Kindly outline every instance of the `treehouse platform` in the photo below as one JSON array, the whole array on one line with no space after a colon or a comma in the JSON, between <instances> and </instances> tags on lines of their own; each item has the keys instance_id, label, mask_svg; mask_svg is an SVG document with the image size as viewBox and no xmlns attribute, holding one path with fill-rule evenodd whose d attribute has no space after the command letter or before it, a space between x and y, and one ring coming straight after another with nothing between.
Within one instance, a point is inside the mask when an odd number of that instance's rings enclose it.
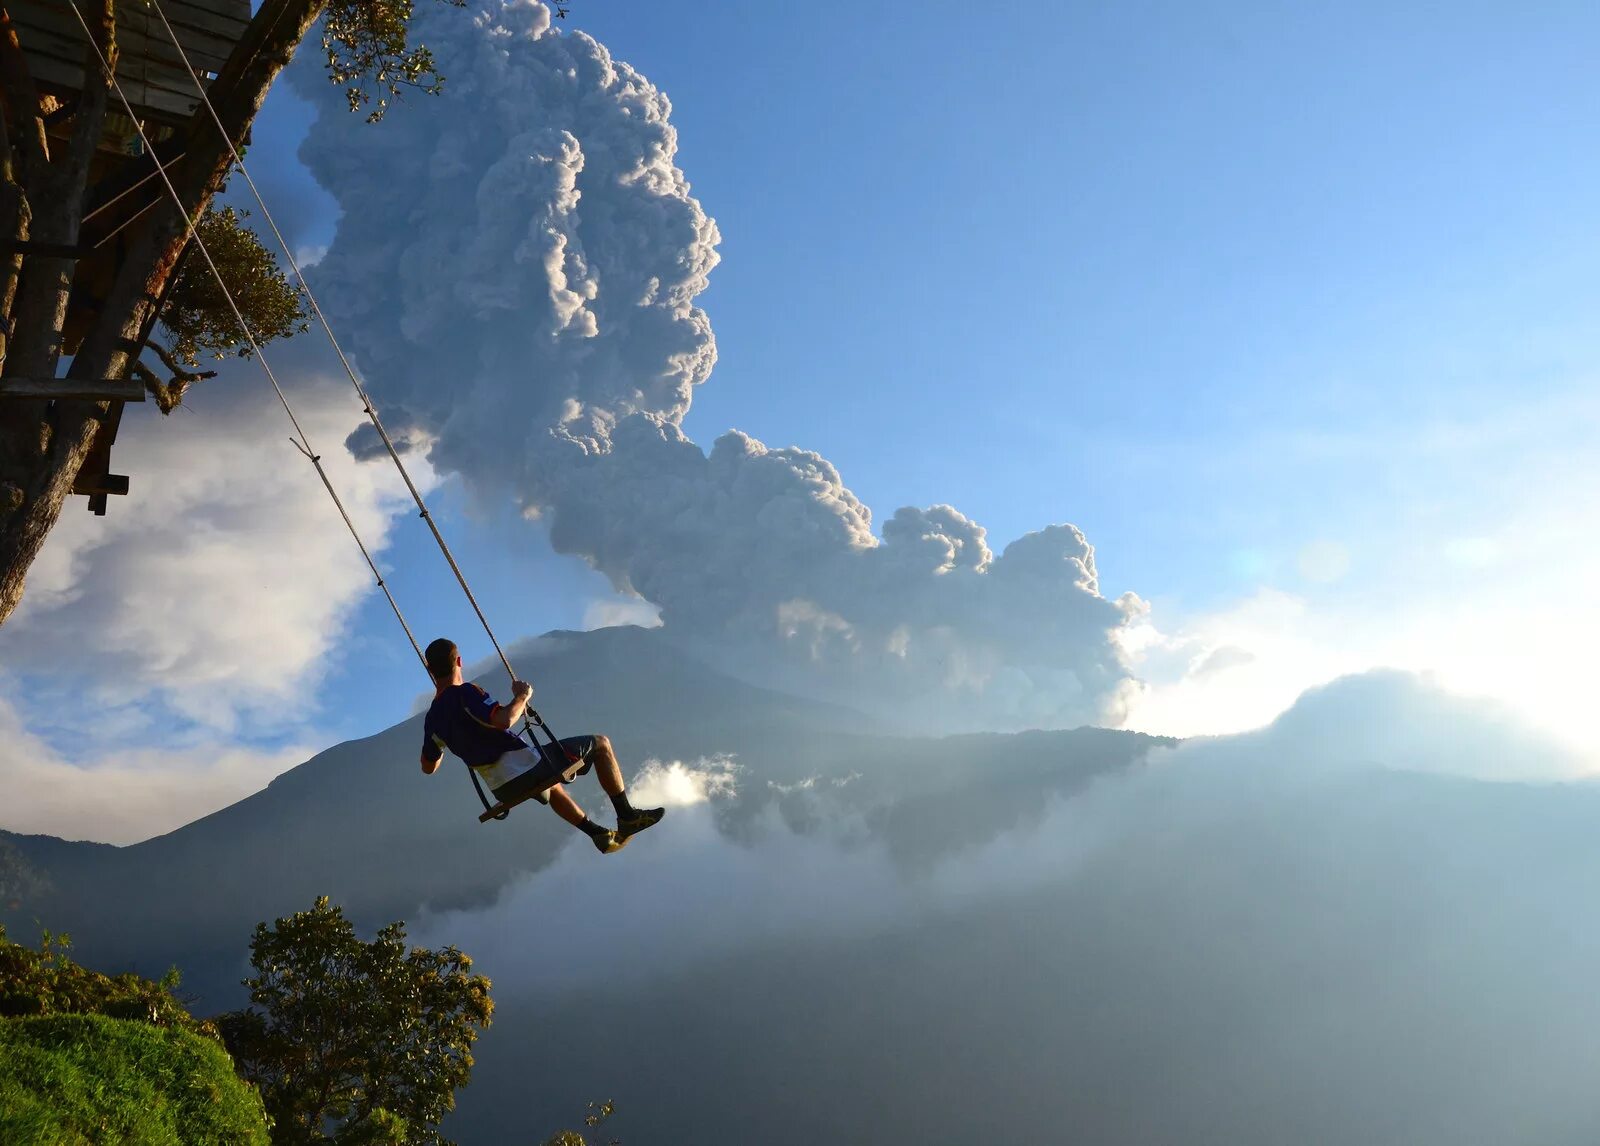
<instances>
[{"instance_id":1,"label":"treehouse platform","mask_svg":"<svg viewBox=\"0 0 1600 1146\"><path fill-rule=\"evenodd\" d=\"M139 118L171 129L181 126L200 105L193 83L150 0L116 0L115 15L120 56L115 74ZM70 6L60 0L7 0L6 6L38 89L70 102L82 87L86 44L83 31ZM250 0L161 0L161 7L202 83L215 78L250 21Z\"/></svg>"},{"instance_id":2,"label":"treehouse platform","mask_svg":"<svg viewBox=\"0 0 1600 1146\"><path fill-rule=\"evenodd\" d=\"M138 123L128 117L114 96L97 149L77 247L69 251L39 250L34 253L69 256L78 262L64 335L65 353L73 353L120 261L122 232L162 201L166 192L158 171L182 158L182 128L202 103L193 81L160 16L164 13L202 85L215 79L251 20L251 0L160 0L160 14L149 0L116 0L114 12L119 53L115 75ZM69 135L89 49L78 18L65 0L5 0L4 8L35 85L50 135L63 140ZM143 400L143 386L120 380L70 384L66 380L0 378L0 398L87 398L110 403L90 453L75 482L74 493L89 497L90 512L103 516L109 495L127 494L130 479L110 472L111 454L125 402ZM156 154L147 154L137 128L142 126Z\"/></svg>"}]
</instances>

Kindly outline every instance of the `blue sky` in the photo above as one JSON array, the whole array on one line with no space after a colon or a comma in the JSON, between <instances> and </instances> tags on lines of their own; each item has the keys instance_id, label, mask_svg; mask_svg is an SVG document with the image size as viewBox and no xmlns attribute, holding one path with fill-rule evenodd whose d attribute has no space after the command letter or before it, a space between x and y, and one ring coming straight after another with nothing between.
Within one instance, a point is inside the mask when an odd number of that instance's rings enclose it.
<instances>
[{"instance_id":1,"label":"blue sky","mask_svg":"<svg viewBox=\"0 0 1600 1146\"><path fill-rule=\"evenodd\" d=\"M1048 521L1070 520L1089 534L1109 596L1129 589L1178 611L1215 609L1268 586L1346 606L1348 597L1402 591L1412 576L1476 578L1439 554L1450 542L1489 535L1526 508L1544 451L1579 452L1593 439L1594 415L1570 417L1593 376L1600 239L1590 53L1597 15L1581 4L1514 12L1490 3L1429 12L1368 3L1331 10L1304 5L869 4L836 8L636 5L610 0L582 5L572 18L669 93L681 165L723 233L722 261L703 300L718 333L719 364L684 424L702 445L729 427L824 453L882 520L896 506L949 502L988 527L996 547ZM1343 585L1307 581L1296 566L1303 547L1327 539L1351 554ZM570 577L559 578L561 624L578 615Z\"/></svg>"},{"instance_id":2,"label":"blue sky","mask_svg":"<svg viewBox=\"0 0 1600 1146\"><path fill-rule=\"evenodd\" d=\"M1456 686L1499 694L1572 733L1578 675L1600 627L1583 597L1597 558L1593 513L1600 221L1592 51L1600 19L1592 6L1475 4L1428 11L1375 4L1054 4L670 5L578 0L570 17L670 96L680 166L722 233L721 260L700 300L715 329L720 362L682 425L702 447L734 426L773 446L800 445L828 457L881 524L897 507L950 503L987 528L994 548L1055 521L1079 525L1096 548L1104 596L1133 591L1153 605L1138 652L1156 693L1145 724L1162 731L1211 731L1263 722L1312 682L1379 663L1438 669ZM450 481L435 494L443 520L504 638L594 622L607 585L505 509L470 507ZM301 720L255 720L237 734L260 747L325 742L370 732L407 712L420 684L385 603L369 595L346 620L349 636ZM338 212L294 158L310 113L282 84L259 120L250 160L279 217L307 250L329 242ZM469 655L487 654L418 522L398 517L385 556L420 634L457 633ZM1201 681L1186 668L1217 648L1246 647L1257 675ZM31 730L69 758L82 740L36 723ZM23 675L18 696L55 695L61 679ZM310 335L281 356L298 365L319 354Z\"/></svg>"}]
</instances>

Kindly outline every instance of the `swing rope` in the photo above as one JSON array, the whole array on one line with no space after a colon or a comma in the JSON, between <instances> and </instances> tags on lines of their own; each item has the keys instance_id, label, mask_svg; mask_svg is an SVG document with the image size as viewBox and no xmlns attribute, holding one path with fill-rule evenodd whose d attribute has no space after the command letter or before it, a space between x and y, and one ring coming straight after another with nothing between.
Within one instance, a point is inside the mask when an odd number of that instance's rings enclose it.
<instances>
[{"instance_id":1,"label":"swing rope","mask_svg":"<svg viewBox=\"0 0 1600 1146\"><path fill-rule=\"evenodd\" d=\"M380 420L376 407L347 358L279 228L220 119L169 21L157 0L141 0L156 11L215 126L252 193L355 390L425 522L512 681L517 679L509 660L393 442ZM312 463L425 670L429 671L422 651L397 602L362 539L284 391L183 203L166 169L156 157L156 171L184 222L188 240L200 250L254 356L259 362L298 436L289 440ZM139 136L146 154L154 155L153 146L75 0L68 1L90 47ZM557 738L536 710L525 708L524 725L536 753L543 754L534 726L543 732L558 753L563 751ZM475 772L467 770L486 813L479 820L507 818L509 805L491 805Z\"/></svg>"}]
</instances>

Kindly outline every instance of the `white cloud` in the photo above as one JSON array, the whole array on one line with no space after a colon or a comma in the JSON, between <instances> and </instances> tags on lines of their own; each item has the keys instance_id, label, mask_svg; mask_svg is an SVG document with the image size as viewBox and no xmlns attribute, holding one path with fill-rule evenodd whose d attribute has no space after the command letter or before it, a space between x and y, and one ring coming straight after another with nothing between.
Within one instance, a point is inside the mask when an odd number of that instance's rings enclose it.
<instances>
[{"instance_id":1,"label":"white cloud","mask_svg":"<svg viewBox=\"0 0 1600 1146\"><path fill-rule=\"evenodd\" d=\"M739 769L732 757L707 758L690 765L680 761L648 760L628 785L633 799L638 805L683 808L734 795Z\"/></svg>"},{"instance_id":2,"label":"white cloud","mask_svg":"<svg viewBox=\"0 0 1600 1146\"><path fill-rule=\"evenodd\" d=\"M66 688L99 706L140 708L155 699L190 721L227 731L245 716L280 722L284 704L303 695L341 639L354 606L371 587L372 577L310 464L289 443L290 426L253 363L234 363L220 377L192 391L187 407L164 419L150 409L130 406L115 446L114 465L132 476L131 495L113 500L106 517L93 517L74 500L34 566L21 607L0 633L0 656L38 688ZM389 467L357 464L338 444L362 415L351 388L331 378L290 370L277 364L299 416L368 547L380 555L404 492Z\"/></svg>"},{"instance_id":3,"label":"white cloud","mask_svg":"<svg viewBox=\"0 0 1600 1146\"><path fill-rule=\"evenodd\" d=\"M659 608L637 597L615 597L591 602L586 608L581 625L585 629L631 625L647 628L659 627L661 623Z\"/></svg>"},{"instance_id":4,"label":"white cloud","mask_svg":"<svg viewBox=\"0 0 1600 1146\"><path fill-rule=\"evenodd\" d=\"M1339 649L1319 641L1321 623L1301 597L1274 590L1262 590L1231 608L1195 617L1167 633L1147 613L1124 633L1124 648L1144 684L1131 703L1125 726L1156 734L1180 736L1215 735L1260 727L1285 710L1306 689L1369 666L1359 651Z\"/></svg>"},{"instance_id":5,"label":"white cloud","mask_svg":"<svg viewBox=\"0 0 1600 1146\"><path fill-rule=\"evenodd\" d=\"M191 745L185 747L133 748L103 753L89 766L68 762L42 738L30 732L17 710L0 698L0 791L6 796L0 807L0 829L125 845L174 830L264 788L271 779L308 758L316 750L309 746L292 746L268 751L239 746Z\"/></svg>"},{"instance_id":6,"label":"white cloud","mask_svg":"<svg viewBox=\"0 0 1600 1146\"><path fill-rule=\"evenodd\" d=\"M1145 615L1123 635L1125 652L1145 683L1131 704L1124 727L1179 737L1214 735L1260 727L1286 710L1302 693L1337 678L1381 666L1427 675L1452 692L1485 697L1569 747L1600 772L1600 751L1589 694L1594 650L1600 647L1600 610L1581 587L1586 576L1600 574L1593 557L1576 548L1565 561L1518 580L1525 592L1498 582L1473 582L1451 589L1432 582L1376 600L1318 601L1266 588L1230 607L1176 621L1167 630Z\"/></svg>"}]
</instances>

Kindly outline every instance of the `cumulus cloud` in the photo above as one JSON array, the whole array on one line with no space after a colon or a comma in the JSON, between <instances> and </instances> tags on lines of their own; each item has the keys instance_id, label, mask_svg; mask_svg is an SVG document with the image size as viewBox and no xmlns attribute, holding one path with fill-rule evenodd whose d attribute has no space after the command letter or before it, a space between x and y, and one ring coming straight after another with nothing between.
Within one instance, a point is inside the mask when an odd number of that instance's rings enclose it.
<instances>
[{"instance_id":1,"label":"cumulus cloud","mask_svg":"<svg viewBox=\"0 0 1600 1146\"><path fill-rule=\"evenodd\" d=\"M44 834L116 844L130 844L176 829L258 791L276 776L307 759L315 749L310 746L291 746L275 750L258 750L243 746L196 745L122 749L101 753L90 766L71 762L30 730L14 707L0 698L0 789L6 796L0 807L0 829L25 834Z\"/></svg>"},{"instance_id":2,"label":"cumulus cloud","mask_svg":"<svg viewBox=\"0 0 1600 1146\"><path fill-rule=\"evenodd\" d=\"M131 407L118 434L114 464L133 477L133 491L98 519L72 503L32 571L21 607L0 633L0 659L39 687L69 687L79 703L138 708L158 700L187 721L226 730L242 715L268 713L301 694L340 639L350 611L371 586L371 576L316 476L287 440L290 426L252 363L237 363L193 394L187 408L165 418ZM358 464L336 446L362 415L347 383L296 372L289 374L299 417L370 549L382 551L393 512L404 494L388 469Z\"/></svg>"},{"instance_id":3,"label":"cumulus cloud","mask_svg":"<svg viewBox=\"0 0 1600 1146\"><path fill-rule=\"evenodd\" d=\"M345 210L337 235L314 275L325 308L341 325L391 425L429 435L429 458L485 497L509 498L548 524L556 549L584 557L622 593L647 599L672 637L739 664L746 672L816 694L893 706L904 719L950 727L1061 725L1119 718L1130 692L1129 671L1114 636L1139 605L1101 597L1091 545L1070 525L1039 530L993 554L981 526L949 506L898 510L875 535L871 514L825 458L800 448L773 448L735 431L705 450L682 435L681 421L717 358L709 317L695 303L717 261L718 232L675 163L676 139L666 95L584 33L557 34L544 4L509 0L474 13L427 5L415 20L450 81L440 99L415 100L376 131L344 113L311 69L298 72L301 89L324 108L300 155ZM351 449L370 452L371 436L355 434Z\"/></svg>"}]
</instances>

